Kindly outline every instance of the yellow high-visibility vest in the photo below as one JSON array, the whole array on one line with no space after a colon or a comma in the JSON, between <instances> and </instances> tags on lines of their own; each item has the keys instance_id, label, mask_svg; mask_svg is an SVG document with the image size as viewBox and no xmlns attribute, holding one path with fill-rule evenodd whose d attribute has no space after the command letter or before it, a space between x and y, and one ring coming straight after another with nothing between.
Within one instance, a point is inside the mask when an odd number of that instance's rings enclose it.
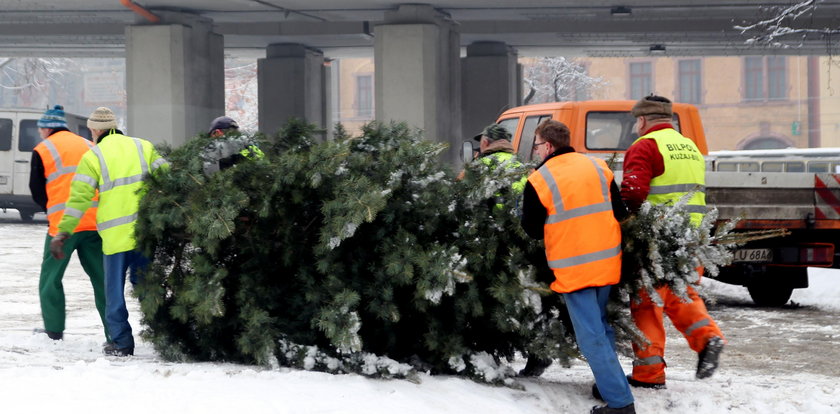
<instances>
[{"instance_id":1,"label":"yellow high-visibility vest","mask_svg":"<svg viewBox=\"0 0 840 414\"><path fill-rule=\"evenodd\" d=\"M97 229L103 241L103 253L110 255L136 249L134 230L140 200L144 194L143 176L168 163L158 153L149 141L125 136L112 131L109 135L104 136L97 145L83 155L71 184L71 192L64 215L59 225L59 231L71 233L78 223L80 218L89 207L94 194L99 190L99 200L96 218Z\"/></svg>"},{"instance_id":2,"label":"yellow high-visibility vest","mask_svg":"<svg viewBox=\"0 0 840 414\"><path fill-rule=\"evenodd\" d=\"M693 225L698 226L702 220L707 210L705 199L705 159L693 141L683 136L671 127L663 130L654 131L638 139L654 139L663 158L664 164L664 173L652 179L650 183L650 191L647 197L648 201L656 205L674 204L690 191L695 191L687 203L687 208Z\"/></svg>"}]
</instances>

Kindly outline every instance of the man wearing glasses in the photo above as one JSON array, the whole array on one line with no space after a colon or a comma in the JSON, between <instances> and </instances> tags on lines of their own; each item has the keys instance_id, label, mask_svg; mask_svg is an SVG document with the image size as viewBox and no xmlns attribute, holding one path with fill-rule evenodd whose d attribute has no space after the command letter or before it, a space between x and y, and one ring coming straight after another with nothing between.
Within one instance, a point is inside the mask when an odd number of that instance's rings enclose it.
<instances>
[{"instance_id":1,"label":"man wearing glasses","mask_svg":"<svg viewBox=\"0 0 840 414\"><path fill-rule=\"evenodd\" d=\"M591 413L635 413L634 400L626 377L615 351L614 332L606 320L606 306L612 285L619 283L621 268L621 234L619 222L627 214L612 172L603 160L593 158L577 153L570 145L570 131L564 123L546 119L535 131L535 153L545 160L529 177L524 191L522 227L529 236L536 239L544 239L546 258L555 278L549 287L555 292L562 294L571 318L579 348L587 360L595 378L593 393L602 397L606 405L593 407Z\"/></svg>"}]
</instances>

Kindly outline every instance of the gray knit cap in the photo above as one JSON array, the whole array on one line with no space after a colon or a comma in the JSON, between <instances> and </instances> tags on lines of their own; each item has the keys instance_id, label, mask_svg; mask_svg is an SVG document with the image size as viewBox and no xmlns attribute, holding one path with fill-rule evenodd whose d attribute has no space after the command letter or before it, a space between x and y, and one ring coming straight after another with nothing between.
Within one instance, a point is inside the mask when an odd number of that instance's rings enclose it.
<instances>
[{"instance_id":1,"label":"gray knit cap","mask_svg":"<svg viewBox=\"0 0 840 414\"><path fill-rule=\"evenodd\" d=\"M100 107L92 112L87 121L87 125L89 129L104 130L117 129L116 117L110 109L106 107Z\"/></svg>"}]
</instances>

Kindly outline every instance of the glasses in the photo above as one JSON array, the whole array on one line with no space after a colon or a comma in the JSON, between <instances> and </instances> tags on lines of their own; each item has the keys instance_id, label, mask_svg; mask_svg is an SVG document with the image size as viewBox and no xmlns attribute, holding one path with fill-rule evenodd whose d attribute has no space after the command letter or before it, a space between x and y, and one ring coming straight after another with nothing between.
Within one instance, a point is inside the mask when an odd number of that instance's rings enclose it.
<instances>
[{"instance_id":1,"label":"glasses","mask_svg":"<svg viewBox=\"0 0 840 414\"><path fill-rule=\"evenodd\" d=\"M548 143L547 141L543 141L541 142L535 142L534 145L535 148L541 145Z\"/></svg>"}]
</instances>

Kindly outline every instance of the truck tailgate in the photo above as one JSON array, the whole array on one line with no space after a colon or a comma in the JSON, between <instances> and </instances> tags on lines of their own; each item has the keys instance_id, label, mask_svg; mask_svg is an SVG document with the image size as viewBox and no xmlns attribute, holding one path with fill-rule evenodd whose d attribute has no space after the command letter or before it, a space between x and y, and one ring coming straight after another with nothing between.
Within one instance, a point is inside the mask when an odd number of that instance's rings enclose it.
<instances>
[{"instance_id":1,"label":"truck tailgate","mask_svg":"<svg viewBox=\"0 0 840 414\"><path fill-rule=\"evenodd\" d=\"M707 204L718 208L721 219L742 218L741 228L772 228L776 227L797 228L840 228L840 174L738 172L708 172L706 176L706 196Z\"/></svg>"}]
</instances>

